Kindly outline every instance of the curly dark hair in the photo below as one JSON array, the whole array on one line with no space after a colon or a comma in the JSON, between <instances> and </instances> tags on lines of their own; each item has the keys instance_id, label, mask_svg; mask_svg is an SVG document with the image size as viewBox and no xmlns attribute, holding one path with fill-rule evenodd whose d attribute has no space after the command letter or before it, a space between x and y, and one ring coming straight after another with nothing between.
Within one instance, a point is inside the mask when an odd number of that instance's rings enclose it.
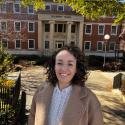
<instances>
[{"instance_id":1,"label":"curly dark hair","mask_svg":"<svg viewBox=\"0 0 125 125\"><path fill-rule=\"evenodd\" d=\"M54 52L50 59L47 63L46 67L47 69L47 73L46 71L48 82L50 82L54 87L57 84L58 80L56 76L55 69L55 65L56 55L60 52L64 50L66 50L70 53L75 57L77 61L76 65L77 71L74 76L71 82L72 85L75 85L73 84L83 86L85 85L85 82L87 78L87 71L85 66L84 55L82 51L81 51L79 47L70 45L65 45L65 46L58 50Z\"/></svg>"}]
</instances>

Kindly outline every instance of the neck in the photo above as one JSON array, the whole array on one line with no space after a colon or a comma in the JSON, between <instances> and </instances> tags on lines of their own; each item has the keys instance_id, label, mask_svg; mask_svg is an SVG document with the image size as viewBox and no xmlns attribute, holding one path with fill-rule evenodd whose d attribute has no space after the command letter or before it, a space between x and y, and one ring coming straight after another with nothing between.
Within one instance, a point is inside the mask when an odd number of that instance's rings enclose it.
<instances>
[{"instance_id":1,"label":"neck","mask_svg":"<svg viewBox=\"0 0 125 125\"><path fill-rule=\"evenodd\" d=\"M60 90L62 90L70 85L70 83L68 84L58 84Z\"/></svg>"}]
</instances>

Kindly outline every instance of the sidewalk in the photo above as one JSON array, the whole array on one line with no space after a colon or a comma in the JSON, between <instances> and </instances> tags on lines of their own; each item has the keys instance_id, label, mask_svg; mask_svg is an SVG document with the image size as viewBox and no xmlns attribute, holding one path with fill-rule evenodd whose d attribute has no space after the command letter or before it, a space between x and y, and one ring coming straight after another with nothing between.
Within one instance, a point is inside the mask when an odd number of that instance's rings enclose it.
<instances>
[{"instance_id":1,"label":"sidewalk","mask_svg":"<svg viewBox=\"0 0 125 125\"><path fill-rule=\"evenodd\" d=\"M114 93L112 90L112 81L113 77L119 72L112 72L114 73L108 72L102 72L98 70L94 70L96 71L90 71L90 74L87 81L86 80L86 85L96 94L99 99L101 103L102 109L103 112L105 125L125 125L125 104L120 97L121 96L117 93ZM21 74L22 90L24 90L25 91L27 95L26 104L26 109L29 110L31 105L33 95L37 88L40 84L44 84L45 80L45 69L42 67L33 67L26 70L22 71L21 70Z\"/></svg>"},{"instance_id":2,"label":"sidewalk","mask_svg":"<svg viewBox=\"0 0 125 125\"><path fill-rule=\"evenodd\" d=\"M95 71L90 71L90 74L88 79L86 83L87 86L96 94L99 99L101 104L104 117L104 119L105 125L124 125L125 123L125 102L122 101L122 97L121 99L119 93L114 93L112 90L112 81L114 76L118 74L116 72L112 73L107 72Z\"/></svg>"}]
</instances>

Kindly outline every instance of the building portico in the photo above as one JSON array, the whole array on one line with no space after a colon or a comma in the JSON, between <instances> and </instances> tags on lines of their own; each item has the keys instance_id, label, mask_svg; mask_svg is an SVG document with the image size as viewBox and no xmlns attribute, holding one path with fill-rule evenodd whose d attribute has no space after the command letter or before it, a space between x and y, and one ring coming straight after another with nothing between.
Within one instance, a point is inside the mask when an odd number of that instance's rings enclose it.
<instances>
[{"instance_id":1,"label":"building portico","mask_svg":"<svg viewBox=\"0 0 125 125\"><path fill-rule=\"evenodd\" d=\"M54 50L58 49L67 44L74 44L78 46L82 49L83 37L83 29L84 17L82 16L73 15L69 15L47 14L38 14L38 45L39 45L38 47L41 54L46 55L50 55Z\"/></svg>"}]
</instances>

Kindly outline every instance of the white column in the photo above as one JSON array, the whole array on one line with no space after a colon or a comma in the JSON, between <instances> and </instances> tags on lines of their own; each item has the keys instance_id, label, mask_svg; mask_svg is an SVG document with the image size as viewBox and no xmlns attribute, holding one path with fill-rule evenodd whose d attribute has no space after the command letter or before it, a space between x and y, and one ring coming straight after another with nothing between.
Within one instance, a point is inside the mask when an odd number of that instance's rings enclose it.
<instances>
[{"instance_id":1,"label":"white column","mask_svg":"<svg viewBox=\"0 0 125 125\"><path fill-rule=\"evenodd\" d=\"M55 21L49 21L50 27L50 52L53 52L54 50L54 27Z\"/></svg>"},{"instance_id":2,"label":"white column","mask_svg":"<svg viewBox=\"0 0 125 125\"><path fill-rule=\"evenodd\" d=\"M38 50L40 51L40 55L41 54L43 50L42 47L43 49L42 45L42 41L43 43L42 38L42 21L40 19L38 22Z\"/></svg>"},{"instance_id":3,"label":"white column","mask_svg":"<svg viewBox=\"0 0 125 125\"><path fill-rule=\"evenodd\" d=\"M71 25L74 23L72 22L67 22L68 26L67 31L67 44L70 44L71 42Z\"/></svg>"},{"instance_id":4,"label":"white column","mask_svg":"<svg viewBox=\"0 0 125 125\"><path fill-rule=\"evenodd\" d=\"M79 29L78 40L78 45L82 51L83 41L83 22L81 21L79 25Z\"/></svg>"}]
</instances>

